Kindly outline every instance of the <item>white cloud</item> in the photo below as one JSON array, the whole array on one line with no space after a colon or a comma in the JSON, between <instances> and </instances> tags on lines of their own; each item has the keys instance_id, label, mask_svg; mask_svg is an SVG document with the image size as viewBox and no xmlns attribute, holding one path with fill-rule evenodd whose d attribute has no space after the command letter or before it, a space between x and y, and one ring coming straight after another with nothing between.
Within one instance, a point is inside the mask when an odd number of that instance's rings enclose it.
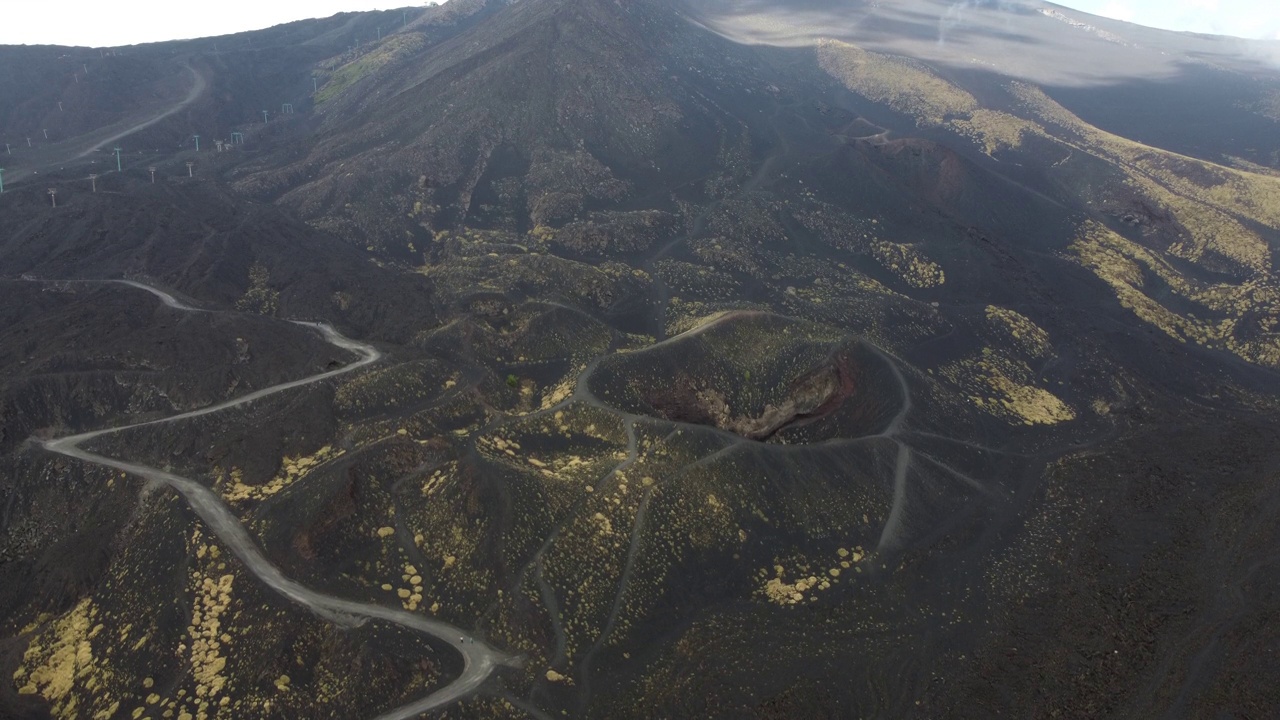
<instances>
[{"instance_id":1,"label":"white cloud","mask_svg":"<svg viewBox=\"0 0 1280 720\"><path fill-rule=\"evenodd\" d=\"M1062 4L1076 9L1110 18L1171 30L1232 35L1249 38L1271 38L1280 32L1280 3L1272 0L1055 0Z\"/></svg>"},{"instance_id":2,"label":"white cloud","mask_svg":"<svg viewBox=\"0 0 1280 720\"><path fill-rule=\"evenodd\" d=\"M1132 7L1122 3L1115 2L1111 2L1100 10L1098 14L1102 16L1124 21L1133 22L1137 16L1136 12Z\"/></svg>"}]
</instances>

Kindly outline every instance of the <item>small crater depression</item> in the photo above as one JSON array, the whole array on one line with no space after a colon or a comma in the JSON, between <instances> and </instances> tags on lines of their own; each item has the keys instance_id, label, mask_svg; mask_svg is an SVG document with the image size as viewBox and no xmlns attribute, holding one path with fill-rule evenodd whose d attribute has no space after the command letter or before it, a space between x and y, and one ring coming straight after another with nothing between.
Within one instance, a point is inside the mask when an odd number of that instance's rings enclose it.
<instances>
[{"instance_id":1,"label":"small crater depression","mask_svg":"<svg viewBox=\"0 0 1280 720\"><path fill-rule=\"evenodd\" d=\"M734 312L710 319L691 331L643 350L611 356L602 361L588 381L592 394L603 402L624 411L679 423L711 427L754 441L795 444L884 434L905 403L905 389L886 356L863 340L799 320L762 312Z\"/></svg>"}]
</instances>

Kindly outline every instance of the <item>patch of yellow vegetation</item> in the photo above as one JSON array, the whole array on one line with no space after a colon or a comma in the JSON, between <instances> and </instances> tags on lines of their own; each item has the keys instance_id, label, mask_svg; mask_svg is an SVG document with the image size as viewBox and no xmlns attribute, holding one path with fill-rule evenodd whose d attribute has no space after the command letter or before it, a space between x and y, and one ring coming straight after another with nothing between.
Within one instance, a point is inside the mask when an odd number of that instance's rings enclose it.
<instances>
[{"instance_id":1,"label":"patch of yellow vegetation","mask_svg":"<svg viewBox=\"0 0 1280 720\"><path fill-rule=\"evenodd\" d=\"M201 531L197 527L193 532L191 544L201 566L190 573L190 586L193 597L191 619L186 631L189 638L188 654L192 678L196 685L194 695L190 696L180 693L177 703L172 703L179 712L198 717L207 717L210 707L219 702L219 696L226 698L228 680L224 672L227 662L227 651L232 642L232 637L222 623L231 606L234 575L224 573L225 564L218 562L221 552L218 546L203 542Z\"/></svg>"},{"instance_id":2,"label":"patch of yellow vegetation","mask_svg":"<svg viewBox=\"0 0 1280 720\"><path fill-rule=\"evenodd\" d=\"M450 463L445 466L434 471L423 484L421 487L421 492L423 496L430 496L439 490L451 477L456 467L455 463Z\"/></svg>"},{"instance_id":3,"label":"patch of yellow vegetation","mask_svg":"<svg viewBox=\"0 0 1280 720\"><path fill-rule=\"evenodd\" d=\"M1188 278L1160 256L1097 223L1089 222L1070 248L1077 260L1110 286L1121 304L1143 320L1178 340L1227 350L1248 361L1272 367L1280 367L1280 290L1268 279L1255 279L1239 284L1204 284ZM1216 319L1182 315L1166 307L1144 292L1149 280L1156 280L1179 296L1202 306Z\"/></svg>"},{"instance_id":4,"label":"patch of yellow vegetation","mask_svg":"<svg viewBox=\"0 0 1280 720\"><path fill-rule=\"evenodd\" d=\"M610 536L614 534L614 529L611 520L601 512L596 512L592 518L597 528L599 536Z\"/></svg>"},{"instance_id":5,"label":"patch of yellow vegetation","mask_svg":"<svg viewBox=\"0 0 1280 720\"><path fill-rule=\"evenodd\" d=\"M1073 420L1076 416L1073 410L1056 396L1044 389L1019 383L1004 374L998 366L986 360L977 363L995 397L985 399L977 398L979 405L996 404L997 413L1015 416L1028 425L1050 425Z\"/></svg>"},{"instance_id":6,"label":"patch of yellow vegetation","mask_svg":"<svg viewBox=\"0 0 1280 720\"><path fill-rule=\"evenodd\" d=\"M887 269L895 273L913 288L929 288L941 286L945 283L945 273L940 265L930 260L911 245L876 240L872 245L872 253L876 260Z\"/></svg>"},{"instance_id":7,"label":"patch of yellow vegetation","mask_svg":"<svg viewBox=\"0 0 1280 720\"><path fill-rule=\"evenodd\" d=\"M1075 420L1076 412L1053 393L1030 384L1035 376L1024 362L1012 358L998 349L984 348L981 356L958 361L940 369L942 375L973 393L970 398L981 410L1011 422L1026 425L1050 425Z\"/></svg>"},{"instance_id":8,"label":"patch of yellow vegetation","mask_svg":"<svg viewBox=\"0 0 1280 720\"><path fill-rule=\"evenodd\" d=\"M1015 82L1010 88L1028 109L1056 131L1052 138L1074 150L1105 161L1123 173L1126 185L1153 207L1168 212L1185 231L1167 239L1164 252L1129 240L1095 221L1085 224L1071 248L1073 256L1112 288L1121 304L1140 318L1178 340L1224 349L1255 363L1280 368L1280 288L1272 274L1271 248L1263 237L1245 225L1249 221L1280 230L1280 177L1248 167L1228 167L1148 146L1095 128L1058 104L1037 87ZM1225 268L1237 281L1212 283L1196 280L1170 262L1169 256L1190 262L1222 275ZM1203 314L1175 310L1156 299L1169 291L1206 309ZM1058 172L1072 172L1069 163Z\"/></svg>"},{"instance_id":9,"label":"patch of yellow vegetation","mask_svg":"<svg viewBox=\"0 0 1280 720\"><path fill-rule=\"evenodd\" d=\"M1201 261L1209 251L1255 272L1268 273L1271 266L1269 247L1264 239L1244 226L1237 218L1246 218L1280 230L1280 178L1243 171L1149 146L1101 130L1087 123L1054 101L1038 88L1022 83L1015 83L1010 87L1026 106L1046 121L1060 126L1079 137L1079 141L1057 138L1060 142L1109 161L1125 173L1131 186L1161 206L1168 208L1191 235L1186 242L1170 248L1172 252L1191 261Z\"/></svg>"},{"instance_id":10,"label":"patch of yellow vegetation","mask_svg":"<svg viewBox=\"0 0 1280 720\"><path fill-rule=\"evenodd\" d=\"M424 580L415 566L411 564L404 564L400 582L406 583L408 587L402 587L395 590L397 596L405 610L412 612L417 610L423 602L424 594ZM392 584L383 584L382 588L387 591L392 590ZM421 544L422 536L415 536L415 543ZM437 610L439 605L433 605Z\"/></svg>"},{"instance_id":11,"label":"patch of yellow vegetation","mask_svg":"<svg viewBox=\"0 0 1280 720\"><path fill-rule=\"evenodd\" d=\"M818 56L821 67L851 90L913 116L921 126L947 127L981 144L987 154L992 154L1002 148L1019 148L1026 134L1043 134L1045 130L1036 123L1004 112L982 107L974 96L937 75L927 67L913 60L864 50L854 45L833 40L824 40L818 44Z\"/></svg>"},{"instance_id":12,"label":"patch of yellow vegetation","mask_svg":"<svg viewBox=\"0 0 1280 720\"><path fill-rule=\"evenodd\" d=\"M544 244L549 243L556 238L556 233L554 229L545 225L537 225L530 231L529 235L535 242Z\"/></svg>"},{"instance_id":13,"label":"patch of yellow vegetation","mask_svg":"<svg viewBox=\"0 0 1280 720\"><path fill-rule=\"evenodd\" d=\"M546 679L551 682L562 683L570 685L574 684L572 679L552 669L548 669L545 674Z\"/></svg>"},{"instance_id":14,"label":"patch of yellow vegetation","mask_svg":"<svg viewBox=\"0 0 1280 720\"><path fill-rule=\"evenodd\" d=\"M1010 309L993 306L988 306L985 311L987 320L994 326L1007 334L1014 345L1025 352L1036 357L1047 357L1052 350L1048 333L1027 317Z\"/></svg>"},{"instance_id":15,"label":"patch of yellow vegetation","mask_svg":"<svg viewBox=\"0 0 1280 720\"><path fill-rule=\"evenodd\" d=\"M54 716L60 718L77 718L83 715L73 691L79 688L88 689L88 682L95 671L95 662L91 642L99 609L87 598L82 600L70 611L56 621L31 642L24 653L23 662L15 678L25 677L26 681L19 689L20 694L39 694L49 702Z\"/></svg>"},{"instance_id":16,"label":"patch of yellow vegetation","mask_svg":"<svg viewBox=\"0 0 1280 720\"><path fill-rule=\"evenodd\" d=\"M427 44L427 40L420 33L402 33L389 36L370 52L357 56L356 59L338 68L316 95L316 103L323 103L335 97L354 84L380 70L387 65L400 61L422 50Z\"/></svg>"},{"instance_id":17,"label":"patch of yellow vegetation","mask_svg":"<svg viewBox=\"0 0 1280 720\"><path fill-rule=\"evenodd\" d=\"M1005 112L983 108L979 108L970 112L967 118L952 119L948 124L954 130L981 144L988 155L1007 148L1018 149L1027 135L1044 135L1044 129L1038 124Z\"/></svg>"},{"instance_id":18,"label":"patch of yellow vegetation","mask_svg":"<svg viewBox=\"0 0 1280 720\"><path fill-rule=\"evenodd\" d=\"M577 381L576 376L571 376L551 387L544 394L541 401L540 409L545 410L555 406L570 398L573 394L577 385Z\"/></svg>"},{"instance_id":19,"label":"patch of yellow vegetation","mask_svg":"<svg viewBox=\"0 0 1280 720\"><path fill-rule=\"evenodd\" d=\"M486 450L495 457L502 458L512 463L522 463L545 478L552 479L574 484L581 480L581 474L594 466L591 459L566 453L558 453L546 456L546 460L524 454L518 442L494 435L477 439L477 446ZM568 437L574 430L590 438L608 441L610 438L594 424L571 429L563 411L557 411L554 416L555 424L548 428ZM424 494L428 494L424 487Z\"/></svg>"},{"instance_id":20,"label":"patch of yellow vegetation","mask_svg":"<svg viewBox=\"0 0 1280 720\"><path fill-rule=\"evenodd\" d=\"M268 482L261 485L250 485L243 483L243 472L234 468L224 477L218 488L226 501L232 503L263 500L277 494L305 476L317 467L343 455L346 451L326 445L310 456L284 457L280 472Z\"/></svg>"},{"instance_id":21,"label":"patch of yellow vegetation","mask_svg":"<svg viewBox=\"0 0 1280 720\"><path fill-rule=\"evenodd\" d=\"M274 315L278 308L279 298L279 291L270 287L270 276L268 268L260 262L256 262L249 268L249 286L244 294L236 303L236 309L246 312L254 312L266 315Z\"/></svg>"},{"instance_id":22,"label":"patch of yellow vegetation","mask_svg":"<svg viewBox=\"0 0 1280 720\"><path fill-rule=\"evenodd\" d=\"M797 605L807 601L816 601L816 593L830 589L833 582L839 582L833 576L830 580L811 575L799 578L792 582L785 581L786 569L781 565L774 565L774 576L767 580L757 593L774 604L785 606Z\"/></svg>"},{"instance_id":23,"label":"patch of yellow vegetation","mask_svg":"<svg viewBox=\"0 0 1280 720\"><path fill-rule=\"evenodd\" d=\"M903 58L867 51L854 45L834 40L819 41L817 49L820 66L852 90L873 100L887 104L898 110L915 116L921 124L941 125L952 115L968 114L978 109L980 105L972 95L937 76L920 63Z\"/></svg>"},{"instance_id":24,"label":"patch of yellow vegetation","mask_svg":"<svg viewBox=\"0 0 1280 720\"><path fill-rule=\"evenodd\" d=\"M1270 267L1270 254L1265 240L1245 227L1232 216L1207 204L1184 197L1171 190L1167 177L1160 179L1131 175L1130 184L1164 206L1172 209L1175 216L1191 235L1186 240L1170 247L1171 252L1192 262L1204 262L1209 252L1223 257L1242 267L1259 272L1268 272Z\"/></svg>"}]
</instances>

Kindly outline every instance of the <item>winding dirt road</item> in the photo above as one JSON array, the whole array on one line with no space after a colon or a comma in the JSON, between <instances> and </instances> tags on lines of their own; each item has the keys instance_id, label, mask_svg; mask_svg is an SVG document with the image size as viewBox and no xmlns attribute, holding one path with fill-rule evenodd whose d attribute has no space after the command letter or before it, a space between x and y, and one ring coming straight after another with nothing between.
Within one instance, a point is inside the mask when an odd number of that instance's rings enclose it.
<instances>
[{"instance_id":1,"label":"winding dirt road","mask_svg":"<svg viewBox=\"0 0 1280 720\"><path fill-rule=\"evenodd\" d=\"M193 84L186 97L173 106L150 118L102 140L98 140L93 146L74 158L78 159L84 157L106 145L112 144L126 137L149 127L180 111L191 104L203 94L207 88L208 84L207 80L186 61L182 61L182 66L193 76Z\"/></svg>"},{"instance_id":2,"label":"winding dirt road","mask_svg":"<svg viewBox=\"0 0 1280 720\"><path fill-rule=\"evenodd\" d=\"M126 128L104 137L99 134L112 132L111 128L102 128L78 137L67 142L69 153L76 153L62 159L45 162L35 167L12 170L9 185L16 185L37 171L59 167L67 163L82 159L133 134L152 126L188 107L204 94L208 87L208 80L184 60L181 64L192 77L192 84L186 96L174 104L155 114Z\"/></svg>"},{"instance_id":3,"label":"winding dirt road","mask_svg":"<svg viewBox=\"0 0 1280 720\"><path fill-rule=\"evenodd\" d=\"M344 627L356 627L371 619L383 621L428 635L454 648L464 658L464 670L456 680L424 698L378 716L377 720L407 720L457 701L473 693L500 666L518 667L519 659L492 648L461 629L444 622L396 608L338 598L308 588L287 577L268 560L237 517L214 491L194 480L148 466L107 457L84 450L81 445L93 439L142 427L178 422L237 407L289 390L309 385L355 371L378 361L382 354L372 346L346 338L327 324L289 321L319 331L327 342L357 355L358 360L338 369L272 386L220 404L160 419L45 441L42 446L52 452L92 464L107 467L170 486L180 493L204 522L256 578L281 595L326 620ZM169 307L185 312L209 312L184 304L163 291L132 281L106 281L148 291Z\"/></svg>"}]
</instances>

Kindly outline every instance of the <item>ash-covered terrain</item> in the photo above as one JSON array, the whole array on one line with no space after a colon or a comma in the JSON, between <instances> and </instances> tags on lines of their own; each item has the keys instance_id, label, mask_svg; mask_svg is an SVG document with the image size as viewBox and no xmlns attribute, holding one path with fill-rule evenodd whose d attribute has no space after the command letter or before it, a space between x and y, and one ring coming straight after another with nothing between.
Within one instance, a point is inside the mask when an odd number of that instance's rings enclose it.
<instances>
[{"instance_id":1,"label":"ash-covered terrain","mask_svg":"<svg viewBox=\"0 0 1280 720\"><path fill-rule=\"evenodd\" d=\"M120 48L0 47L0 412L0 716L18 718L675 718L1272 717L1280 713L1280 484L1280 68L1276 44L1153 31L1039 2L795 0L453 0L440 6L337 16L227 37Z\"/></svg>"}]
</instances>

